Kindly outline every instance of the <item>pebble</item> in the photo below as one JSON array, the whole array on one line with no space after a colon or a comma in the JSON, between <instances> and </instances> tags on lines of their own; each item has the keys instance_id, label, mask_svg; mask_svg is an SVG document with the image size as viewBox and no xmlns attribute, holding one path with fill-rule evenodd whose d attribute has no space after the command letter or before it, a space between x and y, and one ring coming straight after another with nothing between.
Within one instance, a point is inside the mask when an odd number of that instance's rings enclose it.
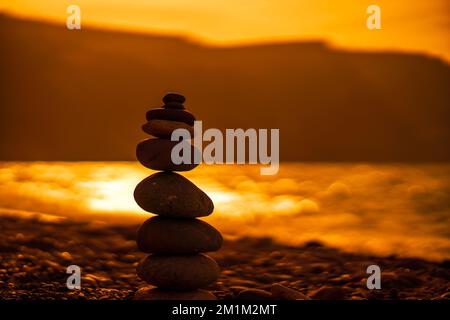
<instances>
[{"instance_id":1,"label":"pebble","mask_svg":"<svg viewBox=\"0 0 450 320\"><path fill-rule=\"evenodd\" d=\"M352 277L348 274L344 274L338 277L333 278L329 280L331 283L341 285L346 283L351 282Z\"/></svg>"},{"instance_id":2,"label":"pebble","mask_svg":"<svg viewBox=\"0 0 450 320\"><path fill-rule=\"evenodd\" d=\"M438 299L443 300L450 300L450 292L446 292L448 293L445 293L439 296Z\"/></svg>"},{"instance_id":3,"label":"pebble","mask_svg":"<svg viewBox=\"0 0 450 320\"><path fill-rule=\"evenodd\" d=\"M249 288L245 286L233 285L229 286L226 288L231 291L232 294L237 296L241 291L248 290Z\"/></svg>"},{"instance_id":4,"label":"pebble","mask_svg":"<svg viewBox=\"0 0 450 320\"><path fill-rule=\"evenodd\" d=\"M61 252L60 255L60 257L66 260L71 260L73 259L72 255L68 252Z\"/></svg>"},{"instance_id":5,"label":"pebble","mask_svg":"<svg viewBox=\"0 0 450 320\"><path fill-rule=\"evenodd\" d=\"M185 110L177 109L159 108L149 110L146 114L147 121L153 120L155 119L182 122L188 125L192 126L194 125L195 117L189 112Z\"/></svg>"},{"instance_id":6,"label":"pebble","mask_svg":"<svg viewBox=\"0 0 450 320\"><path fill-rule=\"evenodd\" d=\"M246 287L247 288L256 286L257 284L256 282L252 280L242 279L236 278L238 279L233 279L233 286L244 287Z\"/></svg>"},{"instance_id":7,"label":"pebble","mask_svg":"<svg viewBox=\"0 0 450 320\"><path fill-rule=\"evenodd\" d=\"M196 219L183 219L169 218L157 216L149 219L143 223L139 229L137 239L137 245L140 251L147 253L184 254L185 253L195 253L215 251L219 250L223 241L221 234L213 227L206 222Z\"/></svg>"},{"instance_id":8,"label":"pebble","mask_svg":"<svg viewBox=\"0 0 450 320\"><path fill-rule=\"evenodd\" d=\"M190 255L157 255L153 254L148 256L140 262L137 268L137 273L140 278L150 284L164 289L181 290L191 290L207 286L216 281L219 275L220 269L216 262L212 259L204 254Z\"/></svg>"},{"instance_id":9,"label":"pebble","mask_svg":"<svg viewBox=\"0 0 450 320\"><path fill-rule=\"evenodd\" d=\"M264 273L260 273L255 275L255 279L259 281L259 282L266 283L272 283L273 281L272 275L270 274Z\"/></svg>"},{"instance_id":10,"label":"pebble","mask_svg":"<svg viewBox=\"0 0 450 320\"><path fill-rule=\"evenodd\" d=\"M387 272L383 272L381 276L381 287L386 289L397 288L410 288L417 287L423 284L423 280L413 275L408 274L407 272L401 273Z\"/></svg>"},{"instance_id":11,"label":"pebble","mask_svg":"<svg viewBox=\"0 0 450 320\"><path fill-rule=\"evenodd\" d=\"M217 298L210 292L201 289L189 291L177 291L167 290L155 288L149 287L151 288L142 288L137 291L134 296L133 300L216 300Z\"/></svg>"},{"instance_id":12,"label":"pebble","mask_svg":"<svg viewBox=\"0 0 450 320\"><path fill-rule=\"evenodd\" d=\"M352 296L351 295L350 300L365 300L365 298L360 296Z\"/></svg>"},{"instance_id":13,"label":"pebble","mask_svg":"<svg viewBox=\"0 0 450 320\"><path fill-rule=\"evenodd\" d=\"M312 273L322 273L330 269L330 264L326 263L311 263L309 266L308 271Z\"/></svg>"},{"instance_id":14,"label":"pebble","mask_svg":"<svg viewBox=\"0 0 450 320\"><path fill-rule=\"evenodd\" d=\"M270 292L264 290L258 289L246 289L241 291L240 291L238 295L237 294L237 299L242 300L271 300L272 296Z\"/></svg>"},{"instance_id":15,"label":"pebble","mask_svg":"<svg viewBox=\"0 0 450 320\"><path fill-rule=\"evenodd\" d=\"M340 287L323 286L309 294L313 299L322 300L340 300L344 299L346 294L346 290L341 287Z\"/></svg>"},{"instance_id":16,"label":"pebble","mask_svg":"<svg viewBox=\"0 0 450 320\"><path fill-rule=\"evenodd\" d=\"M163 216L183 218L192 218L209 215L213 212L214 206L212 201L205 193L186 178L176 173L170 172L158 172L146 178L137 185L134 192L134 196L135 200L140 207L146 211Z\"/></svg>"},{"instance_id":17,"label":"pebble","mask_svg":"<svg viewBox=\"0 0 450 320\"><path fill-rule=\"evenodd\" d=\"M199 165L194 162L194 153L199 153L200 151L192 145L190 145L191 151L191 157L189 163L185 164L184 163L176 164L172 162L171 155L172 150L179 142L166 139L148 139L138 143L136 151L136 156L139 162L144 166L151 169L161 171L190 171ZM188 143L186 140L184 143Z\"/></svg>"},{"instance_id":18,"label":"pebble","mask_svg":"<svg viewBox=\"0 0 450 320\"><path fill-rule=\"evenodd\" d=\"M280 284L273 284L271 288L271 293L274 299L289 300L310 300L310 298L302 293L296 290L287 287Z\"/></svg>"},{"instance_id":19,"label":"pebble","mask_svg":"<svg viewBox=\"0 0 450 320\"><path fill-rule=\"evenodd\" d=\"M156 120L151 120L142 126L142 130L147 133L153 136L160 138L170 138L174 130L178 129L184 129L188 131L193 138L194 134L194 130L193 127L182 122L154 119Z\"/></svg>"}]
</instances>

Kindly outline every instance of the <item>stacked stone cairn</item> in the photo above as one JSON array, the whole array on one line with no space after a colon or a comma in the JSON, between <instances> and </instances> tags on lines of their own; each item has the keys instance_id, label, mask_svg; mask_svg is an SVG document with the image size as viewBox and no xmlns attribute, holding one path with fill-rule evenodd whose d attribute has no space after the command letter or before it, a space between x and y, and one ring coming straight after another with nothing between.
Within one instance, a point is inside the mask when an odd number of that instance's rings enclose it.
<instances>
[{"instance_id":1,"label":"stacked stone cairn","mask_svg":"<svg viewBox=\"0 0 450 320\"><path fill-rule=\"evenodd\" d=\"M142 126L143 131L155 137L138 143L136 155L140 163L148 168L159 171L146 178L137 185L134 192L135 201L144 210L157 215L145 221L138 230L137 245L140 251L150 254L137 265L137 273L140 278L151 285L136 291L135 299L146 300L204 300L215 299L214 295L208 291L199 289L209 286L217 280L220 270L218 264L204 253L220 250L223 239L221 235L214 227L196 218L210 215L214 208L213 202L206 194L190 181L174 171L190 171L197 166L193 160L188 164L173 164L171 157L171 150L179 141L171 141L172 131L181 128L188 130L192 138L195 117L184 108L185 98L180 94L170 93L163 97L164 107L150 110L146 114L147 123ZM190 143L191 155L198 151Z\"/></svg>"}]
</instances>

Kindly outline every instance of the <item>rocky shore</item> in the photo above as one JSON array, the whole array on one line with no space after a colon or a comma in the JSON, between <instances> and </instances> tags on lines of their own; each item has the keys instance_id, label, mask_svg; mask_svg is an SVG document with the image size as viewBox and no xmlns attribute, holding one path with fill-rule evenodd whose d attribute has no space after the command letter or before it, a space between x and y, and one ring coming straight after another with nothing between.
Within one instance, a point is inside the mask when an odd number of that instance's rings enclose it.
<instances>
[{"instance_id":1,"label":"rocky shore","mask_svg":"<svg viewBox=\"0 0 450 320\"><path fill-rule=\"evenodd\" d=\"M250 238L230 239L226 238L221 250L210 254L221 266L222 272L217 282L205 289L211 292L219 299L450 299L450 261L436 263L418 259L409 259L394 257L378 257L347 253L312 242L299 247L280 245L267 238ZM73 221L68 219L52 222L36 219L1 216L0 221L0 299L132 299L136 289L148 286L135 273L136 266L145 255L135 245L137 225L114 225ZM382 290L368 290L366 286L366 267L372 264L378 264L382 270ZM81 290L68 290L66 286L66 267L72 264L80 266L82 271Z\"/></svg>"}]
</instances>

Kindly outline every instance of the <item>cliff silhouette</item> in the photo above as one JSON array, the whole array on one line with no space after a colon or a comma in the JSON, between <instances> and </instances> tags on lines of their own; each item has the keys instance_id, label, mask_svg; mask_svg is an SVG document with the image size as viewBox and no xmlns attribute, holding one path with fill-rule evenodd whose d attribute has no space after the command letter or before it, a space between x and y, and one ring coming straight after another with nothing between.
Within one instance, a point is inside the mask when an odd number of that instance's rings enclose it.
<instances>
[{"instance_id":1,"label":"cliff silhouette","mask_svg":"<svg viewBox=\"0 0 450 320\"><path fill-rule=\"evenodd\" d=\"M146 137L139 129L144 122L146 110L162 105L160 98L166 91L179 91L187 97L186 106L204 121L204 127L231 128L280 128L280 156L283 161L450 161L450 113L450 67L443 61L432 56L395 52L359 52L333 48L322 42L279 43L229 47L211 47L178 37L88 29L69 31L62 25L17 19L0 14L0 61L2 68L0 76L0 160L134 160L136 142Z\"/></svg>"}]
</instances>

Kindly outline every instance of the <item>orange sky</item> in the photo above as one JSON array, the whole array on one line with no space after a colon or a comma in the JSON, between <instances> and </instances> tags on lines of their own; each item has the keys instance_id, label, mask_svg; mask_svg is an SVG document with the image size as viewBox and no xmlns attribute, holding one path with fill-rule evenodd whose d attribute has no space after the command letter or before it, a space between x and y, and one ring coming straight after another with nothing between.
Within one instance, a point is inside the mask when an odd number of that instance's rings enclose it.
<instances>
[{"instance_id":1,"label":"orange sky","mask_svg":"<svg viewBox=\"0 0 450 320\"><path fill-rule=\"evenodd\" d=\"M76 4L81 8L82 26L93 25L103 27L186 35L213 44L234 44L275 40L310 39L325 39L338 46L369 49L393 49L431 53L445 58L450 61L449 21L450 11L450 2L446 0L369 0L245 0L107 0L0 0L0 9L17 15L44 18L65 23L67 5ZM366 27L366 7L371 4L380 5L382 12L382 30L369 31Z\"/></svg>"}]
</instances>

